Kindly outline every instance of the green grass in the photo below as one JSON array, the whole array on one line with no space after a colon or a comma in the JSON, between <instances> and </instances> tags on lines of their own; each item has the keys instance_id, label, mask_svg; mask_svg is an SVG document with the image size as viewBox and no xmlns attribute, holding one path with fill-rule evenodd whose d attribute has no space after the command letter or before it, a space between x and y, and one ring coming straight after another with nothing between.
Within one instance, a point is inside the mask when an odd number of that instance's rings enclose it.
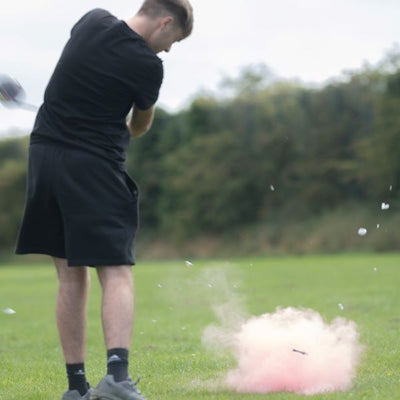
<instances>
[{"instance_id":1,"label":"green grass","mask_svg":"<svg viewBox=\"0 0 400 400\"><path fill-rule=\"evenodd\" d=\"M133 376L142 375L140 387L149 400L216 399L280 400L304 398L298 395L283 393L260 395L248 395L212 390L207 383L220 376L232 366L233 360L228 357L219 358L202 347L201 340L203 328L217 321L211 306L222 303L233 296L239 297L252 316L274 311L277 306L290 306L311 308L319 312L328 322L339 315L356 322L366 349L352 389L348 392L311 396L311 398L331 400L364 399L392 400L400 397L400 254L345 254L339 255L238 259L226 261L194 261L194 267L187 269L183 260L164 262L144 262L133 268L137 285L135 331L131 355L131 372ZM54 309L56 291L55 272L50 265L0 266L0 311L8 307L17 311L15 315L0 314L0 400L25 399L59 399L66 385L65 372L55 324ZM89 311L89 329L87 370L89 379L94 385L103 376L105 360L99 310L100 294L98 282L93 274ZM343 303L344 311L339 310L338 303Z\"/></svg>"}]
</instances>

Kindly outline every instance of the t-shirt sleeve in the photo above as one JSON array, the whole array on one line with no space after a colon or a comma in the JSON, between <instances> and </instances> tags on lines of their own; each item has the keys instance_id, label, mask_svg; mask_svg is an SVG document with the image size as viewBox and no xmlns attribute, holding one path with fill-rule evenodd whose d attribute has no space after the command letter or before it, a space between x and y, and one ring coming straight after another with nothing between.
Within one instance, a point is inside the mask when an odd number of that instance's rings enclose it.
<instances>
[{"instance_id":1,"label":"t-shirt sleeve","mask_svg":"<svg viewBox=\"0 0 400 400\"><path fill-rule=\"evenodd\" d=\"M161 60L157 59L153 61L145 66L144 65L143 72L137 82L137 88L135 92L134 100L135 106L142 110L146 110L155 104L158 98L160 89L162 83L163 77L163 66Z\"/></svg>"}]
</instances>

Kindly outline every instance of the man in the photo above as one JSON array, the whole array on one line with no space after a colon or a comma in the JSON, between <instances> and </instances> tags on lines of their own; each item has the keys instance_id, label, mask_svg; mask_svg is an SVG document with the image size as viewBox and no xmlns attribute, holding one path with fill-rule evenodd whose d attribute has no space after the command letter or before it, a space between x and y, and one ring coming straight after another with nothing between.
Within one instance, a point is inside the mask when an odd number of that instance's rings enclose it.
<instances>
[{"instance_id":1,"label":"man","mask_svg":"<svg viewBox=\"0 0 400 400\"><path fill-rule=\"evenodd\" d=\"M142 136L151 127L156 102L163 77L162 61L155 55L162 51L169 51L172 45L190 35L193 24L193 9L187 0L145 0L137 14L123 22L104 10L96 9L83 16L75 25L45 92L44 102L39 111L31 137L26 207L20 230L16 252L20 254L32 253L47 254L53 257L59 281L57 304L57 323L70 387L63 395L62 400L96 399L137 400L145 399L128 376L128 360L133 321L134 301L134 289L131 268L135 261L133 243L138 222L138 189L135 183L126 173L125 156L130 137ZM102 321L107 354L107 374L95 389L90 389L85 376L86 305L89 286L88 266L95 267L102 287ZM132 116L126 124L126 117L132 107Z\"/></svg>"}]
</instances>

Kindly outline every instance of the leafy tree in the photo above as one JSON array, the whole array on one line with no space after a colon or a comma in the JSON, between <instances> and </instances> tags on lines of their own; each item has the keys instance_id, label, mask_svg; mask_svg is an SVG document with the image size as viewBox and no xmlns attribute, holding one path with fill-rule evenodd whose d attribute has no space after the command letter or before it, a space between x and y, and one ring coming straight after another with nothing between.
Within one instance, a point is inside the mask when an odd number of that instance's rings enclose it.
<instances>
[{"instance_id":1,"label":"leafy tree","mask_svg":"<svg viewBox=\"0 0 400 400\"><path fill-rule=\"evenodd\" d=\"M211 136L199 137L173 154L166 157L165 164L166 174L163 183L163 197L160 206L160 213L163 223L163 228L169 231L174 231L181 235L189 235L204 231L221 232L239 224L248 223L254 220L257 215L262 197L260 192L264 190L258 179L259 172L257 163L251 158L235 135L228 131Z\"/></svg>"},{"instance_id":2,"label":"leafy tree","mask_svg":"<svg viewBox=\"0 0 400 400\"><path fill-rule=\"evenodd\" d=\"M26 163L16 160L8 160L2 164L0 171L0 249L4 248L8 248L14 245L21 220L24 206L26 179Z\"/></svg>"}]
</instances>

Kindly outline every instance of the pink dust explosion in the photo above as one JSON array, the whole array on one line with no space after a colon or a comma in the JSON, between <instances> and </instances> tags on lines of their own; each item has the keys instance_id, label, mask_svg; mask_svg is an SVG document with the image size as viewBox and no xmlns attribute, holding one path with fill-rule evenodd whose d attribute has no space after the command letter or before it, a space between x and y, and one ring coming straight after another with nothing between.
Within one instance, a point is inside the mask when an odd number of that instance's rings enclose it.
<instances>
[{"instance_id":1,"label":"pink dust explosion","mask_svg":"<svg viewBox=\"0 0 400 400\"><path fill-rule=\"evenodd\" d=\"M265 314L258 317L253 317L240 324L239 328L233 331L224 327L208 327L204 333L204 342L209 345L228 348L234 355L237 361L237 368L229 371L223 383L229 388L241 393L261 393L285 391L308 395L336 391L344 391L350 388L362 350L355 323L338 317L330 324L325 323L317 312L307 309L286 308L276 310L275 314Z\"/></svg>"}]
</instances>

